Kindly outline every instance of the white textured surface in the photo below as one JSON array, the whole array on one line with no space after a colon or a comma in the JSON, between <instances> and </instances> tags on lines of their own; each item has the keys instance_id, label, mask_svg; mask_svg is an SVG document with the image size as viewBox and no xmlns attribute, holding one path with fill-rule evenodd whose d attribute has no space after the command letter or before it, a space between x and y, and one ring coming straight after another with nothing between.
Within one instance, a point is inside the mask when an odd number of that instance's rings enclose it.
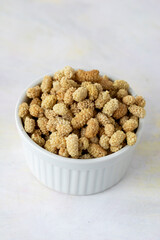
<instances>
[{"instance_id":1,"label":"white textured surface","mask_svg":"<svg viewBox=\"0 0 160 240\"><path fill-rule=\"evenodd\" d=\"M101 240L142 240L160 240L160 235L160 137L160 101L159 91L160 87L159 72L160 50L159 46L160 32L159 18L160 6L159 1L144 0L100 1L87 1L41 0L27 1L23 0L9 1L2 0L0 6L0 45L1 49L0 60L0 95L1 99L0 104L1 109L0 126L0 227L0 235L3 240L17 239L30 240L71 239L86 240L90 239ZM14 108L18 95L29 83L40 75L60 68L66 65L70 65L74 67L97 68L104 72L115 75L122 79L127 79L136 92L145 96L147 100L147 115L144 135L138 147L129 171L124 179L117 185L109 190L97 195L85 197L75 197L53 192L37 182L26 166L19 138L14 124Z\"/></svg>"}]
</instances>

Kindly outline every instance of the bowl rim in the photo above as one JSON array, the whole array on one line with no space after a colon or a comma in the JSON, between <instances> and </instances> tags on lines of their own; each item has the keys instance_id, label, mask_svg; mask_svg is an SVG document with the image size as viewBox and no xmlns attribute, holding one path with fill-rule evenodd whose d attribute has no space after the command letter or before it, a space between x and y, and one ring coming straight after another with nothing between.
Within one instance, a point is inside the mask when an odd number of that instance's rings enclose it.
<instances>
[{"instance_id":1,"label":"bowl rim","mask_svg":"<svg viewBox=\"0 0 160 240\"><path fill-rule=\"evenodd\" d=\"M54 73L53 72L49 72L49 73L43 75L37 78L28 85L25 89L21 95L18 99L15 110L15 118L16 126L20 135L31 145L34 149L44 154L50 158L52 158L54 161L57 157L58 159L58 161L65 162L65 163L80 164L84 165L89 163L90 164L94 164L98 162L98 163L107 162L118 157L118 156L122 155L127 152L129 152L132 148L136 146L138 141L139 141L142 131L142 130L144 119L140 118L139 121L139 125L136 133L137 139L136 144L133 146L129 146L127 145L118 151L109 155L104 156L104 157L88 159L80 159L63 157L57 154L52 153L36 144L25 131L20 117L18 116L18 112L19 106L24 100L26 96L26 93L27 89L32 87L41 83L41 82L45 75L53 76ZM107 75L112 81L116 81L114 80L119 78L115 78L115 76L111 75ZM136 96L136 95L132 88L129 88L129 92L134 96Z\"/></svg>"}]
</instances>

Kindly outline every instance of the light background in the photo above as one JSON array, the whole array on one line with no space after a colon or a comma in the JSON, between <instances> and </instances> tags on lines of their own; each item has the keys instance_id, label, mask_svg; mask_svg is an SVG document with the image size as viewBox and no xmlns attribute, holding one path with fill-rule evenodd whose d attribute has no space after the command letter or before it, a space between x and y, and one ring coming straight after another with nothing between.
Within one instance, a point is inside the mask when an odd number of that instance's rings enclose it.
<instances>
[{"instance_id":1,"label":"light background","mask_svg":"<svg viewBox=\"0 0 160 240\"><path fill-rule=\"evenodd\" d=\"M44 0L12 0L8 1L0 0L0 7L0 134L0 239L7 240L62 240L66 239L75 240L136 240L160 240L160 234L160 102L160 74L159 70L160 58L160 0L120 0L104 1ZM20 140L15 127L14 112L16 101L24 88L40 75L57 70L67 65L77 68L96 68L103 72L117 76L117 78L127 80L135 91L147 99L147 113L144 131L141 141L136 150L133 161L125 178L116 186L102 193L96 195L83 197L69 196L51 191L39 183L31 174L26 165Z\"/></svg>"}]
</instances>

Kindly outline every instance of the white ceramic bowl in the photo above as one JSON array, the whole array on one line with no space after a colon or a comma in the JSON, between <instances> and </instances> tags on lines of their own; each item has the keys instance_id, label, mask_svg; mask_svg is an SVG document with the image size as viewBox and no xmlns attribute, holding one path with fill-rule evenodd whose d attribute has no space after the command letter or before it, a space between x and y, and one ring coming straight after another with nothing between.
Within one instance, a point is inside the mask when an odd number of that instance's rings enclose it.
<instances>
[{"instance_id":1,"label":"white ceramic bowl","mask_svg":"<svg viewBox=\"0 0 160 240\"><path fill-rule=\"evenodd\" d=\"M26 90L30 87L34 86L42 81L43 77L42 77L30 84L19 99L17 103L15 114L16 124L19 133L22 140L24 150L26 159L29 167L34 176L41 182L48 187L56 191L68 194L77 195L85 195L94 194L105 190L111 187L120 181L125 174L129 166L133 156L136 144L133 146L126 146L117 152L110 155L99 158L89 159L85 160L79 159L66 158L49 152L38 145L31 139L25 131L23 127L22 122L18 114L18 109L20 104L27 99L26 96ZM143 119L140 119L138 128L137 133L137 143L142 132ZM134 92L130 89L133 96L135 96Z\"/></svg>"}]
</instances>

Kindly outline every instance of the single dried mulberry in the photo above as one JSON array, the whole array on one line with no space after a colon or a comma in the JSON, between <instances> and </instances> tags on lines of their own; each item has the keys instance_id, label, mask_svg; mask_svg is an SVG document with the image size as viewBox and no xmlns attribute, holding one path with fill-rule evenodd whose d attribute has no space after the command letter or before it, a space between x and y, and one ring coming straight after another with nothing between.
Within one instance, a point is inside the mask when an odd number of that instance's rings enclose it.
<instances>
[{"instance_id":1,"label":"single dried mulberry","mask_svg":"<svg viewBox=\"0 0 160 240\"><path fill-rule=\"evenodd\" d=\"M120 130L119 130L115 132L111 137L109 141L110 145L113 146L119 146L124 140L126 136L124 132Z\"/></svg>"},{"instance_id":2,"label":"single dried mulberry","mask_svg":"<svg viewBox=\"0 0 160 240\"><path fill-rule=\"evenodd\" d=\"M79 144L78 136L75 134L71 134L66 138L67 150L68 152L71 157L76 158L78 158L79 154L79 148L78 144L79 146L78 142Z\"/></svg>"},{"instance_id":3,"label":"single dried mulberry","mask_svg":"<svg viewBox=\"0 0 160 240\"><path fill-rule=\"evenodd\" d=\"M93 101L97 99L98 97L99 92L98 91L97 87L93 84L90 84L86 86L86 87L88 91L88 95L90 100Z\"/></svg>"},{"instance_id":4,"label":"single dried mulberry","mask_svg":"<svg viewBox=\"0 0 160 240\"><path fill-rule=\"evenodd\" d=\"M28 89L26 93L27 97L32 98L36 98L40 96L41 92L41 88L38 86L36 86L32 88L28 88Z\"/></svg>"},{"instance_id":5,"label":"single dried mulberry","mask_svg":"<svg viewBox=\"0 0 160 240\"><path fill-rule=\"evenodd\" d=\"M99 143L102 148L106 150L109 149L109 137L105 135L102 135L100 138Z\"/></svg>"},{"instance_id":6,"label":"single dried mulberry","mask_svg":"<svg viewBox=\"0 0 160 240\"><path fill-rule=\"evenodd\" d=\"M126 105L120 102L119 101L119 105L115 112L114 111L113 118L118 119L119 119L126 115L128 110Z\"/></svg>"},{"instance_id":7,"label":"single dried mulberry","mask_svg":"<svg viewBox=\"0 0 160 240\"><path fill-rule=\"evenodd\" d=\"M119 89L117 93L117 98L121 99L126 96L128 95L128 91L125 89Z\"/></svg>"},{"instance_id":8,"label":"single dried mulberry","mask_svg":"<svg viewBox=\"0 0 160 240\"><path fill-rule=\"evenodd\" d=\"M91 109L83 109L81 112L77 113L75 117L73 118L72 119L71 123L74 129L78 129L83 127L87 122L91 117L92 119L93 114L93 110Z\"/></svg>"},{"instance_id":9,"label":"single dried mulberry","mask_svg":"<svg viewBox=\"0 0 160 240\"><path fill-rule=\"evenodd\" d=\"M67 114L69 110L66 105L67 104L62 103L59 103L55 104L53 108L54 112L58 115L61 115L62 116Z\"/></svg>"},{"instance_id":10,"label":"single dried mulberry","mask_svg":"<svg viewBox=\"0 0 160 240\"><path fill-rule=\"evenodd\" d=\"M99 71L97 70L85 71L80 69L76 71L76 80L80 82L88 81L89 82L98 82L99 76Z\"/></svg>"},{"instance_id":11,"label":"single dried mulberry","mask_svg":"<svg viewBox=\"0 0 160 240\"><path fill-rule=\"evenodd\" d=\"M97 158L102 157L106 155L107 155L107 151L102 148L99 144L91 143L88 148L89 155L90 153L93 157Z\"/></svg>"},{"instance_id":12,"label":"single dried mulberry","mask_svg":"<svg viewBox=\"0 0 160 240\"><path fill-rule=\"evenodd\" d=\"M110 119L104 114L100 112L96 115L96 117L97 119L101 125L105 126L107 124L111 123Z\"/></svg>"},{"instance_id":13,"label":"single dried mulberry","mask_svg":"<svg viewBox=\"0 0 160 240\"><path fill-rule=\"evenodd\" d=\"M136 142L136 138L137 140L136 134L133 132L127 132L126 134L127 144L130 146L134 145Z\"/></svg>"},{"instance_id":14,"label":"single dried mulberry","mask_svg":"<svg viewBox=\"0 0 160 240\"><path fill-rule=\"evenodd\" d=\"M59 135L63 136L67 136L72 132L72 128L70 122L66 120L62 120L64 121L61 123L57 123L56 129Z\"/></svg>"},{"instance_id":15,"label":"single dried mulberry","mask_svg":"<svg viewBox=\"0 0 160 240\"><path fill-rule=\"evenodd\" d=\"M133 119L130 119L128 120L124 123L122 127L124 128L122 129L126 132L133 131L138 127L138 122L137 121Z\"/></svg>"},{"instance_id":16,"label":"single dried mulberry","mask_svg":"<svg viewBox=\"0 0 160 240\"><path fill-rule=\"evenodd\" d=\"M30 106L34 104L41 106L41 100L38 98L33 98L31 102L30 101Z\"/></svg>"},{"instance_id":17,"label":"single dried mulberry","mask_svg":"<svg viewBox=\"0 0 160 240\"><path fill-rule=\"evenodd\" d=\"M56 96L54 95L48 95L48 97L47 95L43 101L42 99L42 105L41 103L42 108L48 109L52 109L56 102Z\"/></svg>"},{"instance_id":18,"label":"single dried mulberry","mask_svg":"<svg viewBox=\"0 0 160 240\"><path fill-rule=\"evenodd\" d=\"M53 81L52 82L52 77L50 76L45 76L42 81L41 88L43 93L44 92L49 93L52 87Z\"/></svg>"},{"instance_id":19,"label":"single dried mulberry","mask_svg":"<svg viewBox=\"0 0 160 240\"><path fill-rule=\"evenodd\" d=\"M145 107L146 102L144 98L141 96L136 96L135 99L136 106L137 105L141 107Z\"/></svg>"},{"instance_id":20,"label":"single dried mulberry","mask_svg":"<svg viewBox=\"0 0 160 240\"><path fill-rule=\"evenodd\" d=\"M135 103L135 99L134 96L128 95L124 97L123 98L122 100L124 104L129 105L133 105Z\"/></svg>"},{"instance_id":21,"label":"single dried mulberry","mask_svg":"<svg viewBox=\"0 0 160 240\"><path fill-rule=\"evenodd\" d=\"M122 80L115 80L113 84L114 87L118 89L123 89L128 90L129 89L129 85L126 81Z\"/></svg>"},{"instance_id":22,"label":"single dried mulberry","mask_svg":"<svg viewBox=\"0 0 160 240\"><path fill-rule=\"evenodd\" d=\"M111 137L115 131L115 128L113 124L106 124L104 130L105 130L105 134L109 137Z\"/></svg>"},{"instance_id":23,"label":"single dried mulberry","mask_svg":"<svg viewBox=\"0 0 160 240\"><path fill-rule=\"evenodd\" d=\"M44 110L38 105L36 104L32 104L31 106L30 104L29 111L31 115L31 116L36 117L43 117Z\"/></svg>"},{"instance_id":24,"label":"single dried mulberry","mask_svg":"<svg viewBox=\"0 0 160 240\"><path fill-rule=\"evenodd\" d=\"M59 89L60 91L61 85L59 81L53 81L53 89L57 92Z\"/></svg>"},{"instance_id":25,"label":"single dried mulberry","mask_svg":"<svg viewBox=\"0 0 160 240\"><path fill-rule=\"evenodd\" d=\"M97 119L95 118L91 118L87 123L87 125L85 135L87 138L92 138L96 136L99 130L99 123Z\"/></svg>"},{"instance_id":26,"label":"single dried mulberry","mask_svg":"<svg viewBox=\"0 0 160 240\"><path fill-rule=\"evenodd\" d=\"M58 134L58 132L54 132L50 135L50 139L49 137L52 146L58 149L63 148L67 147L66 146L66 139Z\"/></svg>"},{"instance_id":27,"label":"single dried mulberry","mask_svg":"<svg viewBox=\"0 0 160 240\"><path fill-rule=\"evenodd\" d=\"M43 147L45 143L45 139L41 137L41 133L40 135L39 130L36 130L32 133L31 138L32 140L40 146Z\"/></svg>"},{"instance_id":28,"label":"single dried mulberry","mask_svg":"<svg viewBox=\"0 0 160 240\"><path fill-rule=\"evenodd\" d=\"M104 90L109 90L109 91L113 89L113 82L110 80L109 79L106 75L102 75L104 76L100 78L98 82L100 83Z\"/></svg>"},{"instance_id":29,"label":"single dried mulberry","mask_svg":"<svg viewBox=\"0 0 160 240\"><path fill-rule=\"evenodd\" d=\"M26 132L29 133L33 133L35 128L35 120L29 117L26 117L24 123L24 127Z\"/></svg>"},{"instance_id":30,"label":"single dried mulberry","mask_svg":"<svg viewBox=\"0 0 160 240\"><path fill-rule=\"evenodd\" d=\"M47 125L48 121L49 120L45 117L40 117L39 119L38 117L37 123L39 127L43 134L47 134L48 135Z\"/></svg>"},{"instance_id":31,"label":"single dried mulberry","mask_svg":"<svg viewBox=\"0 0 160 240\"><path fill-rule=\"evenodd\" d=\"M24 103L20 104L18 113L19 117L23 118L24 117L29 113L29 107L27 103L26 102L22 102Z\"/></svg>"},{"instance_id":32,"label":"single dried mulberry","mask_svg":"<svg viewBox=\"0 0 160 240\"><path fill-rule=\"evenodd\" d=\"M118 109L119 106L118 101L115 97L114 99L112 99L104 105L103 109L103 113L107 115L108 116L112 116L114 112Z\"/></svg>"},{"instance_id":33,"label":"single dried mulberry","mask_svg":"<svg viewBox=\"0 0 160 240\"><path fill-rule=\"evenodd\" d=\"M75 91L73 93L73 98L75 101L80 102L84 100L87 96L87 89L84 87L80 87Z\"/></svg>"},{"instance_id":34,"label":"single dried mulberry","mask_svg":"<svg viewBox=\"0 0 160 240\"><path fill-rule=\"evenodd\" d=\"M69 79L74 78L75 72L75 71L72 67L68 66L66 66L65 68L64 66L63 73L64 71L64 76L65 76Z\"/></svg>"},{"instance_id":35,"label":"single dried mulberry","mask_svg":"<svg viewBox=\"0 0 160 240\"><path fill-rule=\"evenodd\" d=\"M146 113L144 108L141 107L136 105L130 105L132 106L128 106L130 107L128 108L130 112L131 113L135 116L136 116L140 118L144 118Z\"/></svg>"},{"instance_id":36,"label":"single dried mulberry","mask_svg":"<svg viewBox=\"0 0 160 240\"><path fill-rule=\"evenodd\" d=\"M75 92L76 88L72 87L70 87L66 92L64 95L64 103L70 105L72 105L74 100L73 99L73 93Z\"/></svg>"}]
</instances>

